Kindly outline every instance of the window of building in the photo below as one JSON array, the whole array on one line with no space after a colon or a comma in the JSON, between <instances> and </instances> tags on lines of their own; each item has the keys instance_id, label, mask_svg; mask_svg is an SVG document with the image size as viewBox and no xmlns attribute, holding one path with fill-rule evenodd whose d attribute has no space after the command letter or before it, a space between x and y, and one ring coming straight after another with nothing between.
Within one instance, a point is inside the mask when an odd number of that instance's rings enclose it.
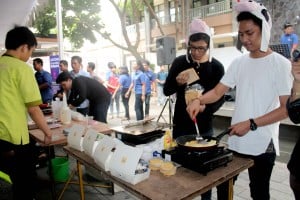
<instances>
[{"instance_id":1,"label":"window of building","mask_svg":"<svg viewBox=\"0 0 300 200\"><path fill-rule=\"evenodd\" d=\"M192 7L194 8L201 7L203 5L201 0L194 0L193 3Z\"/></svg>"},{"instance_id":2,"label":"window of building","mask_svg":"<svg viewBox=\"0 0 300 200\"><path fill-rule=\"evenodd\" d=\"M169 7L170 11L170 16L171 22L175 22L176 16L176 12L175 3L173 0L172 2L168 2L170 3Z\"/></svg>"},{"instance_id":3,"label":"window of building","mask_svg":"<svg viewBox=\"0 0 300 200\"><path fill-rule=\"evenodd\" d=\"M164 4L160 4L160 5L155 6L154 10L155 8L155 13L158 18L159 19L161 24L164 24L165 18L164 8Z\"/></svg>"}]
</instances>

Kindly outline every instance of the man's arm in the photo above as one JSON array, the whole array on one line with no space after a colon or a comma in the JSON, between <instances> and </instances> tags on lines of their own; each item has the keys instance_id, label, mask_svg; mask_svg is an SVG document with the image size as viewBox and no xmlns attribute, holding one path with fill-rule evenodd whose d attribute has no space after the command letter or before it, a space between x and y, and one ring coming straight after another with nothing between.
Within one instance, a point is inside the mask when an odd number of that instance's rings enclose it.
<instances>
[{"instance_id":1,"label":"man's arm","mask_svg":"<svg viewBox=\"0 0 300 200\"><path fill-rule=\"evenodd\" d=\"M293 53L293 51L297 49L298 45L298 37L295 33L293 36L295 36L293 38L293 42L292 46L291 53Z\"/></svg>"},{"instance_id":2,"label":"man's arm","mask_svg":"<svg viewBox=\"0 0 300 200\"><path fill-rule=\"evenodd\" d=\"M279 107L270 112L258 117L253 119L257 126L258 127L264 126L267 125L280 121L284 119L288 116L287 114L286 103L288 99L289 95L279 96L280 105ZM240 122L231 126L231 133L229 134L233 135L242 136L246 134L250 131L250 121L248 118L247 120Z\"/></svg>"},{"instance_id":3,"label":"man's arm","mask_svg":"<svg viewBox=\"0 0 300 200\"><path fill-rule=\"evenodd\" d=\"M128 90L125 94L125 97L128 98L131 91L133 87L133 82L131 82L131 83Z\"/></svg>"},{"instance_id":4,"label":"man's arm","mask_svg":"<svg viewBox=\"0 0 300 200\"><path fill-rule=\"evenodd\" d=\"M213 103L220 99L229 89L229 87L221 83L218 83L215 88L214 88L198 98L193 100L187 107L187 111L192 119L193 119L197 116L199 112L202 112L205 107L201 106L203 105Z\"/></svg>"},{"instance_id":5,"label":"man's arm","mask_svg":"<svg viewBox=\"0 0 300 200\"><path fill-rule=\"evenodd\" d=\"M34 122L35 122L39 129L41 129L45 135L45 144L47 144L51 142L52 133L49 127L39 106L31 106L33 107L28 107L27 110L30 116Z\"/></svg>"},{"instance_id":6,"label":"man's arm","mask_svg":"<svg viewBox=\"0 0 300 200\"><path fill-rule=\"evenodd\" d=\"M292 73L294 78L292 91L291 94L290 101L293 102L295 100L300 98L300 61L296 62L293 62L292 65Z\"/></svg>"},{"instance_id":7,"label":"man's arm","mask_svg":"<svg viewBox=\"0 0 300 200\"><path fill-rule=\"evenodd\" d=\"M300 123L300 61L296 62L293 62L292 65L292 73L294 77L293 86L290 98L287 104L288 114L292 122L296 123Z\"/></svg>"},{"instance_id":8,"label":"man's arm","mask_svg":"<svg viewBox=\"0 0 300 200\"><path fill-rule=\"evenodd\" d=\"M52 78L50 73L48 73L44 72L43 74L43 78L45 81L45 82L39 85L39 89L45 89L51 87L52 83Z\"/></svg>"},{"instance_id":9,"label":"man's arm","mask_svg":"<svg viewBox=\"0 0 300 200\"><path fill-rule=\"evenodd\" d=\"M146 89L146 83L144 82L142 82L142 97L141 95L142 101L145 101Z\"/></svg>"}]
</instances>

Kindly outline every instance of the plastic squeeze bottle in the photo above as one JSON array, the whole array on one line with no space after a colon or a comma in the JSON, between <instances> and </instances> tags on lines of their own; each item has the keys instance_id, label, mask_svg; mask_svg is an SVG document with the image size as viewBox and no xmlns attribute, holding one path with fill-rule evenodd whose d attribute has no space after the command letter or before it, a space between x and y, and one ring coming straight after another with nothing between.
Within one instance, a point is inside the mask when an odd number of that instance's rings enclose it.
<instances>
[{"instance_id":1,"label":"plastic squeeze bottle","mask_svg":"<svg viewBox=\"0 0 300 200\"><path fill-rule=\"evenodd\" d=\"M63 94L63 104L61 108L60 115L60 119L63 124L70 124L71 122L71 111L67 104L66 94L64 92Z\"/></svg>"},{"instance_id":2,"label":"plastic squeeze bottle","mask_svg":"<svg viewBox=\"0 0 300 200\"><path fill-rule=\"evenodd\" d=\"M165 132L163 139L164 148L165 150L169 150L172 146L172 139L171 130L169 129L168 128Z\"/></svg>"}]
</instances>

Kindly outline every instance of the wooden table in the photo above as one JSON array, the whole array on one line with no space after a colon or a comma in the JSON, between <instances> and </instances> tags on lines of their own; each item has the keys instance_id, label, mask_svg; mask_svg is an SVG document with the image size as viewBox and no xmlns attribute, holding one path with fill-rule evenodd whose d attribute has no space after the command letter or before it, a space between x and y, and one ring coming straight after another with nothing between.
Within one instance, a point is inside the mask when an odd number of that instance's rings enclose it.
<instances>
[{"instance_id":1,"label":"wooden table","mask_svg":"<svg viewBox=\"0 0 300 200\"><path fill-rule=\"evenodd\" d=\"M72 121L70 124L66 125L62 125L62 126L57 128L51 129L52 133L52 140L49 144L45 144L44 141L45 136L42 130L38 129L37 127L34 129L29 130L30 135L36 142L45 147L46 147L48 155L48 159L49 169L50 179L52 183L51 186L52 199L56 199L55 191L55 187L54 180L52 174L52 170L51 159L55 157L54 146L57 145L66 145L67 143L67 137L63 134L63 130L67 128L70 128L72 125L77 124L86 125L86 122ZM89 127L94 129L101 133L106 134L110 134L114 132L109 128L110 127L106 124L101 122L95 121L93 121L89 126ZM35 126L31 126L31 128L33 127Z\"/></svg>"},{"instance_id":2,"label":"wooden table","mask_svg":"<svg viewBox=\"0 0 300 200\"><path fill-rule=\"evenodd\" d=\"M86 122L78 121L72 121L70 124L66 125L62 125L62 126L57 128L51 129L52 133L52 141L51 143L46 145L46 146L50 146L62 144L66 144L67 142L67 137L63 134L63 130L71 127L72 125L77 124L86 125ZM113 132L107 124L101 122L95 121L93 121L89 127L93 129L94 129L100 133L106 134L110 134ZM33 138L36 141L42 145L44 145L45 147L44 140L44 134L40 129L36 128L34 129L29 130L30 134Z\"/></svg>"},{"instance_id":3,"label":"wooden table","mask_svg":"<svg viewBox=\"0 0 300 200\"><path fill-rule=\"evenodd\" d=\"M155 199L166 200L192 199L220 184L226 181L230 181L229 196L233 200L233 177L237 175L241 172L247 169L253 165L253 160L236 156L234 156L233 161L229 162L227 166L218 168L210 172L205 176L201 174L179 166L175 175L168 177L164 176L158 171L151 171L150 177L146 180L134 185L123 181L113 176L108 172L106 172L97 165L96 164L93 159L84 153L71 148L65 145L64 149L67 154L73 157L77 160L77 168L79 177L79 181L81 200L84 200L84 193L82 179L81 164L91 166L115 183L119 185L126 190L141 199Z\"/></svg>"}]
</instances>

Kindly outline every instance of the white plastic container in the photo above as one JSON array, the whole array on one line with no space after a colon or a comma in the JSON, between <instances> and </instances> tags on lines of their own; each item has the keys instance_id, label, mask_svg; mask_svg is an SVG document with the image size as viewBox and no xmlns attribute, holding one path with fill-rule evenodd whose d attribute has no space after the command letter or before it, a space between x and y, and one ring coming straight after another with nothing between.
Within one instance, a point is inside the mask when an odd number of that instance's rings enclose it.
<instances>
[{"instance_id":1,"label":"white plastic container","mask_svg":"<svg viewBox=\"0 0 300 200\"><path fill-rule=\"evenodd\" d=\"M60 119L60 113L62 106L62 102L58 99L60 98L56 98L55 101L52 101L52 108L53 114L53 118L57 120Z\"/></svg>"},{"instance_id":2,"label":"white plastic container","mask_svg":"<svg viewBox=\"0 0 300 200\"><path fill-rule=\"evenodd\" d=\"M66 95L67 94L63 93L63 103L60 113L60 121L64 124L70 124L71 122L71 111L67 104Z\"/></svg>"}]
</instances>

